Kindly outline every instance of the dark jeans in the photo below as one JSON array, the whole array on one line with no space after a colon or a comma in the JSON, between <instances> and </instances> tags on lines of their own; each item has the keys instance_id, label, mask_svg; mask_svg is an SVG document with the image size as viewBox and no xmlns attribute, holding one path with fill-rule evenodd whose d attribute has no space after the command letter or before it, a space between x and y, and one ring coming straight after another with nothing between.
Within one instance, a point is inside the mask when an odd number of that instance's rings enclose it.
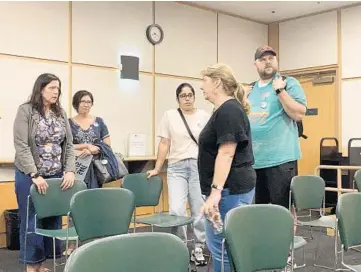
<instances>
[{"instance_id":1,"label":"dark jeans","mask_svg":"<svg viewBox=\"0 0 361 272\"><path fill-rule=\"evenodd\" d=\"M294 161L286 163L277 166L266 168L256 170L257 176L256 189L255 204L266 204L270 203L283 206L288 209L289 207L289 194L291 181L293 177L297 175L298 170L297 161Z\"/></svg>"},{"instance_id":2,"label":"dark jeans","mask_svg":"<svg viewBox=\"0 0 361 272\"><path fill-rule=\"evenodd\" d=\"M27 200L32 182L31 178L15 168L15 191L19 208L20 224L20 255L19 259L21 263L32 264L37 264L42 262L46 259L53 258L53 242L52 238L45 237L31 233L27 234L26 253L25 250L25 240L26 224L27 204ZM61 217L49 217L37 221L37 228L52 229L61 229ZM28 232L35 232L35 210L30 197L29 207ZM56 240L56 256L58 259L61 255L61 241ZM62 175L56 175L46 178L58 178Z\"/></svg>"}]
</instances>

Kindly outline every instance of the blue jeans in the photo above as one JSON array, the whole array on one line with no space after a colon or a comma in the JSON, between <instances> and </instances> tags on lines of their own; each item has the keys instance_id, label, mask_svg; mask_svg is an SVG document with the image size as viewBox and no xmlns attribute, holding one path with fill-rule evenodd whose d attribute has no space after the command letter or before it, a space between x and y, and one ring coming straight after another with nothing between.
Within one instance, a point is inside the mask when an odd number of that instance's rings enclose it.
<instances>
[{"instance_id":1,"label":"blue jeans","mask_svg":"<svg viewBox=\"0 0 361 272\"><path fill-rule=\"evenodd\" d=\"M249 192L244 194L230 195L229 193L229 189L224 189L221 194L221 199L219 205L219 209L223 222L228 211L232 209L243 205L247 205L251 204L255 193L255 189L253 189ZM211 225L207 219L205 224L206 234L206 239L208 248L211 252L213 263L213 272L221 272L222 252L222 246L223 234L216 234L212 225ZM224 272L231 272L226 250L224 256Z\"/></svg>"},{"instance_id":2,"label":"blue jeans","mask_svg":"<svg viewBox=\"0 0 361 272\"><path fill-rule=\"evenodd\" d=\"M169 209L170 213L180 216L187 216L186 207L186 203L188 199L192 217L194 218L193 229L196 240L196 246L203 247L205 240L204 218L201 215L200 210L204 202L201 192L198 171L197 160L193 159L187 159L168 165L167 174L168 191ZM183 240L187 240L186 226L176 228L172 228L172 232Z\"/></svg>"},{"instance_id":3,"label":"blue jeans","mask_svg":"<svg viewBox=\"0 0 361 272\"><path fill-rule=\"evenodd\" d=\"M19 210L20 222L20 255L19 259L21 263L32 264L37 264L42 262L49 258L53 258L53 242L52 238L45 237L31 233L27 234L26 253L24 247L26 226L27 206L27 200L32 182L31 178L15 168L15 191ZM61 217L48 217L37 221L37 226L46 229L61 229ZM30 197L29 206L28 232L35 232L35 210ZM57 258L61 257L61 241L56 240L56 256ZM60 178L62 175L55 175L47 178Z\"/></svg>"}]
</instances>

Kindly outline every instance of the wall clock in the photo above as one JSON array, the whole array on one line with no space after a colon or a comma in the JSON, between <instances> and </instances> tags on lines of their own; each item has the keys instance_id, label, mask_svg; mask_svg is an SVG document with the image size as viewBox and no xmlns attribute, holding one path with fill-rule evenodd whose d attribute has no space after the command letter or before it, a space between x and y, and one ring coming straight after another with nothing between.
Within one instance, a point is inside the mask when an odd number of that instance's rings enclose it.
<instances>
[{"instance_id":1,"label":"wall clock","mask_svg":"<svg viewBox=\"0 0 361 272\"><path fill-rule=\"evenodd\" d=\"M148 41L154 45L161 43L163 39L164 35L164 33L161 27L157 24L152 24L147 27L146 32L147 37Z\"/></svg>"}]
</instances>

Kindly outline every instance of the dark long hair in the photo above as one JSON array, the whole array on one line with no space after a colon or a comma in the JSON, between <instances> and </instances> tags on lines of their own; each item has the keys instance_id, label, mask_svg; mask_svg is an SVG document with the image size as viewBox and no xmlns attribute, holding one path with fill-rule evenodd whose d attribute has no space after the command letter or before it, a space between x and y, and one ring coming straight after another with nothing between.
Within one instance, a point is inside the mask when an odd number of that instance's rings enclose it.
<instances>
[{"instance_id":1,"label":"dark long hair","mask_svg":"<svg viewBox=\"0 0 361 272\"><path fill-rule=\"evenodd\" d=\"M56 103L50 105L50 109L55 113L55 115L59 117L61 114L62 108L60 104L61 86L61 82L59 78L53 74L48 73L44 73L39 76L36 80L34 84L32 93L27 103L32 105L33 109L35 109L43 116L45 115L44 106L42 95L42 91L50 82L55 81L55 80L59 82L59 94L58 99Z\"/></svg>"}]
</instances>

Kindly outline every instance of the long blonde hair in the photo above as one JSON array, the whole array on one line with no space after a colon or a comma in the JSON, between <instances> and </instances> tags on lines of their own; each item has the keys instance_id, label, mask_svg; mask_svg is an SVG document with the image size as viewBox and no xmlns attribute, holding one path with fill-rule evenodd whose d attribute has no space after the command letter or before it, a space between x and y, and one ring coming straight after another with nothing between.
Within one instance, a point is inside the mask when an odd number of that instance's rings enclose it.
<instances>
[{"instance_id":1,"label":"long blonde hair","mask_svg":"<svg viewBox=\"0 0 361 272\"><path fill-rule=\"evenodd\" d=\"M216 64L206 68L201 71L202 76L206 76L213 79L220 79L223 85L223 87L227 95L232 96L242 105L246 113L249 114L250 110L250 106L247 101L244 86L240 83L238 83L231 68L225 64Z\"/></svg>"}]
</instances>

